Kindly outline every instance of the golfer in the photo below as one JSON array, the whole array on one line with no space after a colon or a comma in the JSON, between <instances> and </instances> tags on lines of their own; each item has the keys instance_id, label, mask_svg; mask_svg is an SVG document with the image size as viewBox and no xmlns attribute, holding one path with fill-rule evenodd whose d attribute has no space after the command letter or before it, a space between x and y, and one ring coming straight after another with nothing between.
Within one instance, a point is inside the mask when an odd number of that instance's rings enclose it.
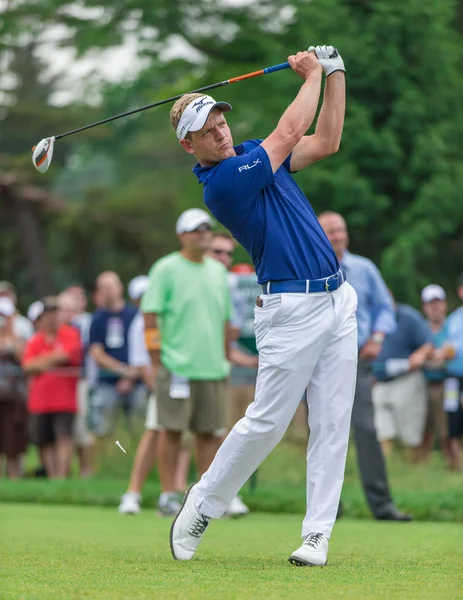
<instances>
[{"instance_id":1,"label":"golfer","mask_svg":"<svg viewBox=\"0 0 463 600\"><path fill-rule=\"evenodd\" d=\"M205 203L217 220L225 226L252 257L262 292L255 306L255 330L259 361L255 400L249 406L244 417L233 428L199 482L191 486L171 530L171 548L174 559L187 560L192 559L210 520L220 518L243 485L282 438L299 404L304 392L308 386L310 438L307 455L307 510L302 526L303 544L288 558L293 565L326 565L329 540L336 516L343 480L356 378L357 356L356 292L345 281L336 256L311 206L290 175L338 151L342 132L345 108L345 71L342 59L333 47L322 46L288 57L289 65L304 81L295 99L282 116L273 132L264 140L249 140L235 147L224 114L232 109L230 105L200 94L188 94L177 101L171 110L171 122L184 149L199 161L193 170L203 187ZM306 136L318 109L323 70L327 78L323 103L314 134Z\"/></svg>"}]
</instances>

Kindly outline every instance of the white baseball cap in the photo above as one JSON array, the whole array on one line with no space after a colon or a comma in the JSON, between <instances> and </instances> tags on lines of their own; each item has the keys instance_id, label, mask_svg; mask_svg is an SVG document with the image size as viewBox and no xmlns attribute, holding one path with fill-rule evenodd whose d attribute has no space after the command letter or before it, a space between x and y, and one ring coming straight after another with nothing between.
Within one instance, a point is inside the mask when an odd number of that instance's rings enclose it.
<instances>
[{"instance_id":1,"label":"white baseball cap","mask_svg":"<svg viewBox=\"0 0 463 600\"><path fill-rule=\"evenodd\" d=\"M14 315L16 311L15 306L12 300L8 297L1 297L0 300L0 314L1 314L6 317L10 317Z\"/></svg>"},{"instance_id":2,"label":"white baseball cap","mask_svg":"<svg viewBox=\"0 0 463 600\"><path fill-rule=\"evenodd\" d=\"M434 300L446 300L446 294L444 290L440 285L430 284L423 289L421 293L421 299L423 303L428 303Z\"/></svg>"},{"instance_id":3,"label":"white baseball cap","mask_svg":"<svg viewBox=\"0 0 463 600\"><path fill-rule=\"evenodd\" d=\"M43 314L44 310L44 305L42 301L34 301L29 307L27 311L27 316L29 320L33 323Z\"/></svg>"},{"instance_id":4,"label":"white baseball cap","mask_svg":"<svg viewBox=\"0 0 463 600\"><path fill-rule=\"evenodd\" d=\"M133 300L137 300L141 298L146 291L148 287L149 283L149 277L145 275L139 275L134 278L129 282L128 287L128 291L129 297Z\"/></svg>"},{"instance_id":5,"label":"white baseball cap","mask_svg":"<svg viewBox=\"0 0 463 600\"><path fill-rule=\"evenodd\" d=\"M187 210L181 214L176 223L176 233L180 234L193 231L201 225L206 224L213 228L214 222L206 211L197 208L193 208Z\"/></svg>"},{"instance_id":6,"label":"white baseball cap","mask_svg":"<svg viewBox=\"0 0 463 600\"><path fill-rule=\"evenodd\" d=\"M205 95L204 96L196 98L190 102L184 110L177 127L176 134L179 140L184 139L189 131L193 132L201 130L204 126L212 109L216 107L220 108L224 112L232 111L232 107L229 103L223 102L216 102L211 96Z\"/></svg>"}]
</instances>

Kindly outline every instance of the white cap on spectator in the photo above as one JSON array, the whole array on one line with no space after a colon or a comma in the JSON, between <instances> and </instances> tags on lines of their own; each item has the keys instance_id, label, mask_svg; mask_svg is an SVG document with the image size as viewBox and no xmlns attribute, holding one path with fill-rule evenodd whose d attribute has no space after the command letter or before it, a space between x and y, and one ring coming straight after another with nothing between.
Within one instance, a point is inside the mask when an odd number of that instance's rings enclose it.
<instances>
[{"instance_id":1,"label":"white cap on spectator","mask_svg":"<svg viewBox=\"0 0 463 600\"><path fill-rule=\"evenodd\" d=\"M34 301L29 307L27 311L27 316L30 321L34 323L43 313L44 311L44 305L42 301Z\"/></svg>"},{"instance_id":2,"label":"white cap on spectator","mask_svg":"<svg viewBox=\"0 0 463 600\"><path fill-rule=\"evenodd\" d=\"M148 287L149 283L149 277L145 275L137 276L130 281L128 285L128 291L129 297L133 300L137 300L141 298L146 291Z\"/></svg>"},{"instance_id":3,"label":"white cap on spectator","mask_svg":"<svg viewBox=\"0 0 463 600\"><path fill-rule=\"evenodd\" d=\"M198 208L193 208L187 210L181 214L177 221L176 228L176 233L180 234L193 231L202 225L208 225L213 228L214 222L206 211Z\"/></svg>"},{"instance_id":4,"label":"white cap on spectator","mask_svg":"<svg viewBox=\"0 0 463 600\"><path fill-rule=\"evenodd\" d=\"M15 306L12 300L8 297L1 297L0 300L0 312L3 316L10 317L14 315L16 311Z\"/></svg>"},{"instance_id":5,"label":"white cap on spectator","mask_svg":"<svg viewBox=\"0 0 463 600\"><path fill-rule=\"evenodd\" d=\"M446 294L444 290L440 285L430 284L423 289L421 293L421 299L423 303L428 303L434 300L446 300Z\"/></svg>"}]
</instances>

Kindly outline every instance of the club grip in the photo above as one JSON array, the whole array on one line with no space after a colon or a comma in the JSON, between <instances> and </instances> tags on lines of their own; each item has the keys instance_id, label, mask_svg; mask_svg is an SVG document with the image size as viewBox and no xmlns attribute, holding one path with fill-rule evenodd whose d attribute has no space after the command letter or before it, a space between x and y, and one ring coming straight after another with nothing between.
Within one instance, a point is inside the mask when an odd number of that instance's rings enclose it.
<instances>
[{"instance_id":1,"label":"club grip","mask_svg":"<svg viewBox=\"0 0 463 600\"><path fill-rule=\"evenodd\" d=\"M286 62L263 69L264 73L264 74L268 74L281 70L285 69L290 68L290 66L288 62Z\"/></svg>"}]
</instances>

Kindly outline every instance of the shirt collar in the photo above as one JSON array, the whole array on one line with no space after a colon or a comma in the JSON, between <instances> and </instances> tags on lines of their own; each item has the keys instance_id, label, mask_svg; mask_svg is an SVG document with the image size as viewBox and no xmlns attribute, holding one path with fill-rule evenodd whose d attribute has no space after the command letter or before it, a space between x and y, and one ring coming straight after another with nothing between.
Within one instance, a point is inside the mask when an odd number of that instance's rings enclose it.
<instances>
[{"instance_id":1,"label":"shirt collar","mask_svg":"<svg viewBox=\"0 0 463 600\"><path fill-rule=\"evenodd\" d=\"M205 183L212 172L220 163L216 165L212 166L201 166L198 162L192 170L197 177L200 184ZM241 144L233 148L238 156L245 152L244 146L245 145Z\"/></svg>"}]
</instances>

